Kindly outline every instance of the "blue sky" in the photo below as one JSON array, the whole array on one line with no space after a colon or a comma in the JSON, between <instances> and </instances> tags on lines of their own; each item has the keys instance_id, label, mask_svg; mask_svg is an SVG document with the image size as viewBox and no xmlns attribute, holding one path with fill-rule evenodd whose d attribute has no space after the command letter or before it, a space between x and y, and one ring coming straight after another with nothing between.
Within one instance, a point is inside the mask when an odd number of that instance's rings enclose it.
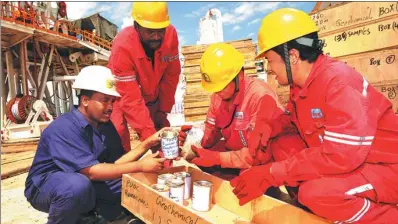
<instances>
[{"instance_id":1,"label":"blue sky","mask_svg":"<svg viewBox=\"0 0 398 224\"><path fill-rule=\"evenodd\" d=\"M285 7L290 7L300 9L308 13L312 10L317 2L169 2L168 5L171 22L177 29L180 41L180 46L197 44L195 43L199 38L199 21L206 13L211 8L216 8L221 11L223 18L223 25L224 41L228 41L251 37L255 43L257 40L257 32L259 28L261 20L264 16L273 10ZM133 20L130 16L132 2L67 2L68 15L70 19L80 18L98 12L103 16L121 28L132 24Z\"/></svg>"}]
</instances>

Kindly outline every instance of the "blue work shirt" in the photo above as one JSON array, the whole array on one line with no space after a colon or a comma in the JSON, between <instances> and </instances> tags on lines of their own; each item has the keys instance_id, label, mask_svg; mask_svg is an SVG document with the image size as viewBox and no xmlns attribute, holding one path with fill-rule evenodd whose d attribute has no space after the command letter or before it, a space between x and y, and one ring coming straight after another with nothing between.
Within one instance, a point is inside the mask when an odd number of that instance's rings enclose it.
<instances>
[{"instance_id":1,"label":"blue work shirt","mask_svg":"<svg viewBox=\"0 0 398 224\"><path fill-rule=\"evenodd\" d=\"M114 126L111 121L100 125L98 129L92 126L78 109L73 109L73 111L65 113L52 122L43 132L30 170L26 182L26 188L28 188L33 184L39 189L50 174L58 171L69 172L78 172L82 169L104 162L109 163L113 163L125 153L119 136Z\"/></svg>"}]
</instances>

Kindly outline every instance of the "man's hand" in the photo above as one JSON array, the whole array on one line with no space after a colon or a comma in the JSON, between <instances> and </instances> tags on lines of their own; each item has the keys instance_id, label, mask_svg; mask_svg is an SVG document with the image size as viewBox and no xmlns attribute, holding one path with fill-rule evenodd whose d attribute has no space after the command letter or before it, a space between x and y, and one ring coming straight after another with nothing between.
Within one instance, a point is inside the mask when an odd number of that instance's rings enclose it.
<instances>
[{"instance_id":1,"label":"man's hand","mask_svg":"<svg viewBox=\"0 0 398 224\"><path fill-rule=\"evenodd\" d=\"M263 195L268 188L272 186L278 187L278 183L276 183L270 172L271 163L265 165L259 166L254 166L247 170L243 172L237 177L230 181L231 186L234 187L233 193L236 195L239 200L239 203L241 206L258 197Z\"/></svg>"},{"instance_id":2,"label":"man's hand","mask_svg":"<svg viewBox=\"0 0 398 224\"><path fill-rule=\"evenodd\" d=\"M161 171L164 167L164 162L167 160L164 158L156 158L159 156L159 152L156 152L156 153L149 155L146 156L142 159L138 161L142 172L154 172Z\"/></svg>"},{"instance_id":3,"label":"man's hand","mask_svg":"<svg viewBox=\"0 0 398 224\"><path fill-rule=\"evenodd\" d=\"M196 146L192 145L191 148L193 152L198 156L191 161L191 162L199 166L206 167L210 167L221 164L220 153L221 152L217 152L201 148L197 148Z\"/></svg>"},{"instance_id":4,"label":"man's hand","mask_svg":"<svg viewBox=\"0 0 398 224\"><path fill-rule=\"evenodd\" d=\"M172 130L173 129L169 127L165 127L160 130L156 132L156 133L144 140L145 144L145 146L147 149L151 148L153 153L157 152L160 149L161 133L168 130Z\"/></svg>"},{"instance_id":5,"label":"man's hand","mask_svg":"<svg viewBox=\"0 0 398 224\"><path fill-rule=\"evenodd\" d=\"M252 156L255 157L255 156L259 150L265 151L267 146L268 141L272 130L268 123L264 121L258 120L252 133L250 133L250 136L248 141L249 151Z\"/></svg>"},{"instance_id":6,"label":"man's hand","mask_svg":"<svg viewBox=\"0 0 398 224\"><path fill-rule=\"evenodd\" d=\"M186 132L192 129L192 125L184 125L182 126L181 127L181 128L179 132L179 138L178 136L179 142L179 146L183 146L185 141L187 137L187 133Z\"/></svg>"}]
</instances>

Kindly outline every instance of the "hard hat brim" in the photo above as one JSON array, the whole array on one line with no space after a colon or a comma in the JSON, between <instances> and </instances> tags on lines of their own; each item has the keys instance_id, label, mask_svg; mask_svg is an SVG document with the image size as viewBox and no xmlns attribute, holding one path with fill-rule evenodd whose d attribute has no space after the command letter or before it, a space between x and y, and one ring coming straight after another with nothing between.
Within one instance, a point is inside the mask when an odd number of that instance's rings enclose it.
<instances>
[{"instance_id":1,"label":"hard hat brim","mask_svg":"<svg viewBox=\"0 0 398 224\"><path fill-rule=\"evenodd\" d=\"M151 22L140 20L135 20L139 25L145 28L152 29L159 29L166 28L170 25L170 21L158 22Z\"/></svg>"},{"instance_id":2,"label":"hard hat brim","mask_svg":"<svg viewBox=\"0 0 398 224\"><path fill-rule=\"evenodd\" d=\"M89 88L83 88L73 85L72 84L72 88L76 90L87 90L101 93L107 95L118 97L122 97L121 96L118 92L111 90L96 90Z\"/></svg>"}]
</instances>

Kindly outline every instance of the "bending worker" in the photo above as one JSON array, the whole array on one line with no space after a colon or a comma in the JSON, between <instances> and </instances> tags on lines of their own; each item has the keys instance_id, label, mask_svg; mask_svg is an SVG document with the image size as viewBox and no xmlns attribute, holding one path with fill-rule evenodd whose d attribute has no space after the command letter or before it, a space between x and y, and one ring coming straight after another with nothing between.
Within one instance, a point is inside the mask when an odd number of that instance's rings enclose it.
<instances>
[{"instance_id":1,"label":"bending worker","mask_svg":"<svg viewBox=\"0 0 398 224\"><path fill-rule=\"evenodd\" d=\"M391 102L379 92L358 72L343 62L332 59L322 53L323 43L318 37L318 30L312 19L304 12L294 9L285 8L274 11L264 18L258 34L259 46L259 56L268 60L268 73L276 76L278 83L282 85L290 85L291 120L297 128L308 147L289 159L261 166L252 167L230 182L242 205L259 196L270 186L288 185L293 186L300 184L298 198L300 203L306 206L316 214L327 219L341 223L397 223L398 211L398 118L393 112Z\"/></svg>"},{"instance_id":2,"label":"bending worker","mask_svg":"<svg viewBox=\"0 0 398 224\"><path fill-rule=\"evenodd\" d=\"M134 2L132 9L132 16L134 20L134 26L124 28L114 39L108 66L112 71L116 79L116 87L121 96L116 101L114 107L114 111L111 119L121 137L125 151L131 150L130 141L130 135L128 129L127 124L138 133L141 141L152 135L161 128L170 126L167 116L175 102L174 98L181 70L180 65L178 47L178 37L175 29L170 23L167 6L167 2Z\"/></svg>"},{"instance_id":3,"label":"bending worker","mask_svg":"<svg viewBox=\"0 0 398 224\"><path fill-rule=\"evenodd\" d=\"M103 223L104 219L110 221L123 219L127 223L126 216L121 205L121 178L122 174L134 172L153 172L163 169L164 158L155 158L159 153L147 156L137 161L150 148L159 144L159 133L154 134L141 143L137 148L125 154L118 134L110 119L115 99L120 96L115 88L112 74L108 68L101 66L89 66L82 69L72 87L78 91L79 104L78 108L64 114L52 122L44 131L40 139L34 160L25 183L25 196L30 204L36 209L49 214L47 223L54 223L71 224L76 223L82 214L86 214L85 220L90 219L96 223ZM98 215L87 215L95 211Z\"/></svg>"},{"instance_id":4,"label":"bending worker","mask_svg":"<svg viewBox=\"0 0 398 224\"><path fill-rule=\"evenodd\" d=\"M200 67L202 75L202 87L207 91L212 93L210 105L205 123L205 127L204 136L201 143L203 148L197 148L192 145L192 149L198 156L191 161L199 166L206 167L220 166L223 168L230 168L245 169L254 165L251 153L248 148L249 145L258 145L260 138L251 138L252 129L257 126L257 121L261 120L265 121L262 124L266 130L262 132L263 138L271 139L269 145L263 149L256 152L256 164L264 164L271 161L274 152L280 160L288 158L305 147L303 142L295 130L281 138L277 138L272 133L272 121L284 114L285 108L278 102L276 93L263 81L253 78L245 76L244 71L244 57L232 45L224 43L210 45L201 58ZM281 140L284 144L278 144Z\"/></svg>"}]
</instances>

